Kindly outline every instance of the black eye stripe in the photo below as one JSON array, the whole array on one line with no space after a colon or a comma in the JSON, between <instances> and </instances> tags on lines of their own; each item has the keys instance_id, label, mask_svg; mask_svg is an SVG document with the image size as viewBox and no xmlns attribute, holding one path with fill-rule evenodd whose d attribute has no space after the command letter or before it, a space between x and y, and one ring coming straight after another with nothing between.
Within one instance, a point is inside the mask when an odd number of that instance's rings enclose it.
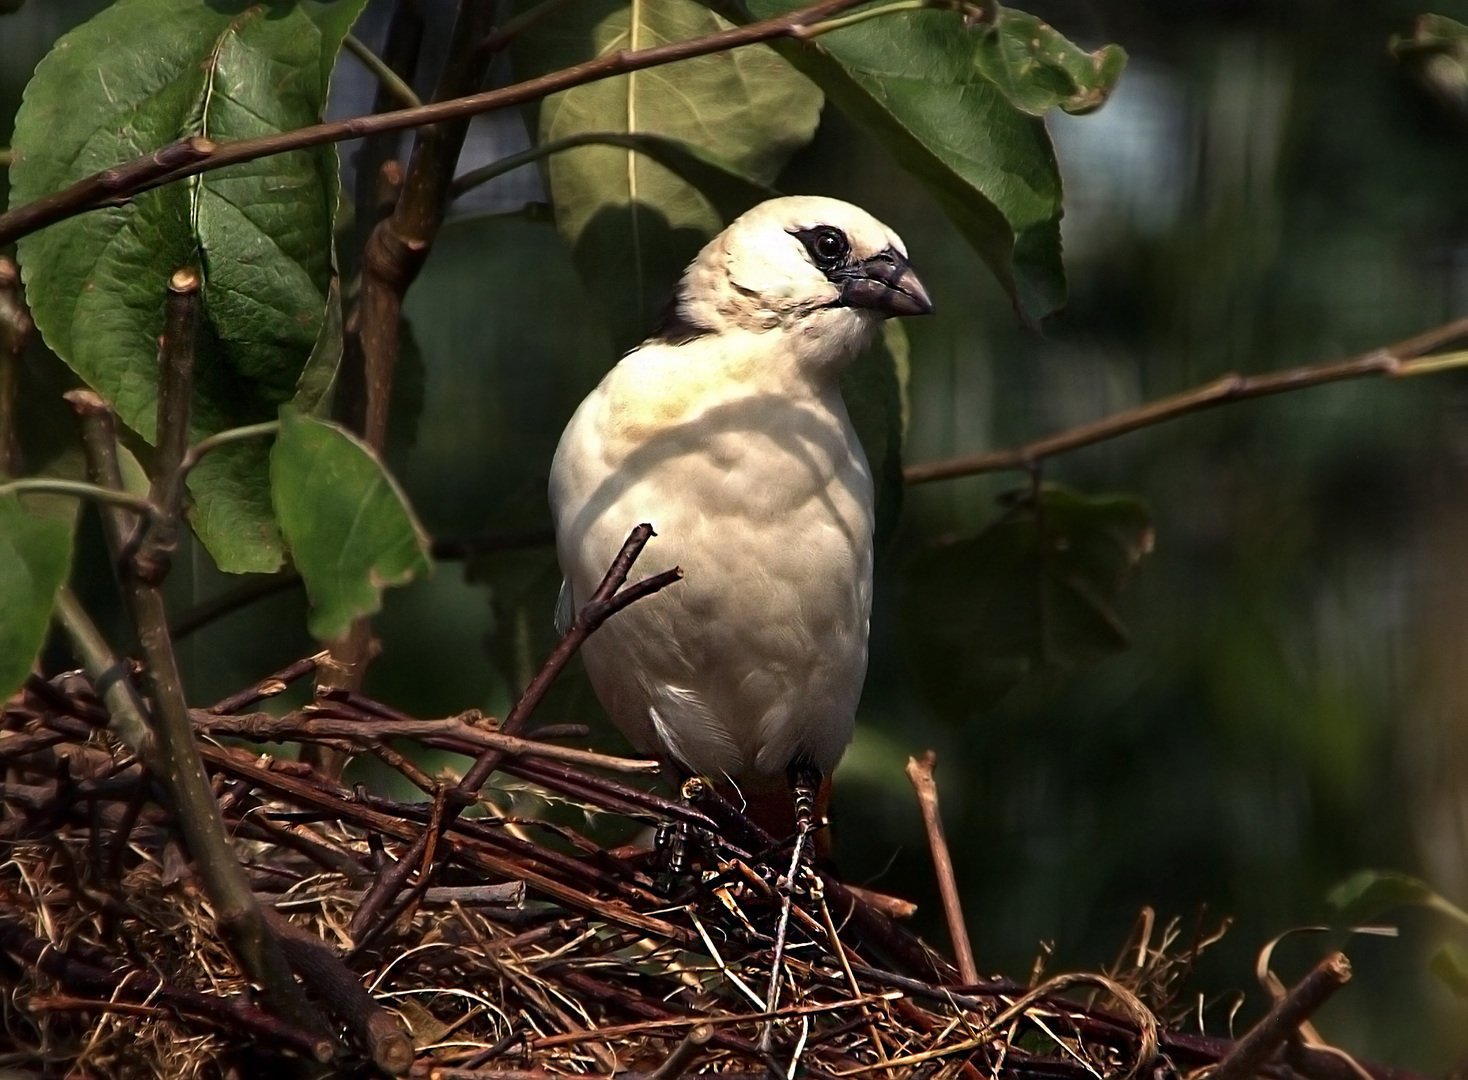
<instances>
[{"instance_id":1,"label":"black eye stripe","mask_svg":"<svg viewBox=\"0 0 1468 1080\"><path fill-rule=\"evenodd\" d=\"M824 272L829 273L846 265L850 255L850 242L841 230L831 226L821 225L812 228L792 231L792 235L799 239L806 248L816 266Z\"/></svg>"}]
</instances>

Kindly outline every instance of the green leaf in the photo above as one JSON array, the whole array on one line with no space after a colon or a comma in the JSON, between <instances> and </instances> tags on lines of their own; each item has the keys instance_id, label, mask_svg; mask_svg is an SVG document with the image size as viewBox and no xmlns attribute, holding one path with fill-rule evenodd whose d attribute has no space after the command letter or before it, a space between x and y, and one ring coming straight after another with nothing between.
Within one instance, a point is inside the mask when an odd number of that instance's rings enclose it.
<instances>
[{"instance_id":1,"label":"green leaf","mask_svg":"<svg viewBox=\"0 0 1468 1080\"><path fill-rule=\"evenodd\" d=\"M978 535L935 547L917 556L907 569L902 610L919 676L948 705L957 699L970 711L991 703L1028 675L1043 670L1073 671L1096 663L1128 646L1129 639L1116 606L1122 589L1137 563L1151 550L1153 535L1149 512L1143 502L1128 496L1087 497L1056 486L1045 486L1036 501L1026 492L1001 518Z\"/></svg>"},{"instance_id":2,"label":"green leaf","mask_svg":"<svg viewBox=\"0 0 1468 1080\"><path fill-rule=\"evenodd\" d=\"M54 507L39 506L31 499L26 507L14 495L0 498L0 700L6 699L23 683L45 641L57 592L68 576L72 553L72 521L75 499L66 499L72 506L58 513Z\"/></svg>"},{"instance_id":3,"label":"green leaf","mask_svg":"<svg viewBox=\"0 0 1468 1080\"><path fill-rule=\"evenodd\" d=\"M34 318L48 344L79 376L111 402L123 422L151 442L156 422L156 350L166 280L177 267L197 264L203 272L203 320L197 366L196 435L268 419L295 394L328 322L333 271L331 226L339 200L335 147L325 146L262 159L193 177L51 226L20 241L19 253ZM240 0L120 0L59 41L29 84L15 125L12 206L25 203L100 169L143 155L191 134L222 141L294 129L320 120L336 50L366 0L261 4ZM282 557L271 519L263 454L234 451L214 456L190 477L195 527L223 570L274 570Z\"/></svg>"},{"instance_id":4,"label":"green leaf","mask_svg":"<svg viewBox=\"0 0 1468 1080\"><path fill-rule=\"evenodd\" d=\"M1429 969L1436 976L1460 999L1468 999L1468 949L1454 942L1447 942L1435 951L1429 962Z\"/></svg>"},{"instance_id":5,"label":"green leaf","mask_svg":"<svg viewBox=\"0 0 1468 1080\"><path fill-rule=\"evenodd\" d=\"M1416 18L1409 33L1391 36L1389 49L1402 66L1425 90L1458 115L1468 114L1468 25L1440 15L1428 14Z\"/></svg>"},{"instance_id":6,"label":"green leaf","mask_svg":"<svg viewBox=\"0 0 1468 1080\"><path fill-rule=\"evenodd\" d=\"M1042 120L1019 111L980 69L978 58L985 32L966 28L960 14L941 11L920 11L869 19L798 44L781 43L781 52L886 147L895 160L922 182L965 238L984 259L1023 315L1036 320L1060 307L1066 299L1060 240L1061 182L1051 142ZM762 18L792 9L792 0L747 0L752 14Z\"/></svg>"},{"instance_id":7,"label":"green leaf","mask_svg":"<svg viewBox=\"0 0 1468 1080\"><path fill-rule=\"evenodd\" d=\"M853 362L841 378L842 395L872 470L876 497L876 542L879 553L895 530L905 489L902 473L902 455L907 419L906 399L909 374L909 346L906 332L900 321L893 319L882 323L882 337Z\"/></svg>"},{"instance_id":8,"label":"green leaf","mask_svg":"<svg viewBox=\"0 0 1468 1080\"><path fill-rule=\"evenodd\" d=\"M1081 49L1040 19L1024 12L999 7L994 19L978 33L975 54L978 70L1003 92L1012 106L1038 117L1056 107L1075 115L1099 109L1110 96L1126 65L1126 54L1118 45L1107 45L1093 52Z\"/></svg>"},{"instance_id":9,"label":"green leaf","mask_svg":"<svg viewBox=\"0 0 1468 1080\"><path fill-rule=\"evenodd\" d=\"M657 160L650 147L584 147L555 154L545 165L559 230L571 245L580 274L608 316L617 346L630 346L646 335L688 259L724 222L729 206L718 206L706 189L717 176L704 171L701 183L689 182L687 168L701 157L759 186L768 185L793 152L809 142L817 123L822 95L766 46L752 46L588 84L550 97L539 109L538 138L543 143L591 133L661 136L684 144L679 170ZM535 75L596 56L702 36L730 25L695 0L661 0L627 5L618 0L582 0L517 40L513 55L520 77Z\"/></svg>"},{"instance_id":10,"label":"green leaf","mask_svg":"<svg viewBox=\"0 0 1468 1080\"><path fill-rule=\"evenodd\" d=\"M310 630L321 641L341 638L355 618L379 611L382 591L430 571L427 538L397 484L367 446L340 427L287 408L282 410L280 431L270 455L271 488L276 515L311 603Z\"/></svg>"},{"instance_id":11,"label":"green leaf","mask_svg":"<svg viewBox=\"0 0 1468 1080\"><path fill-rule=\"evenodd\" d=\"M1335 910L1340 921L1351 924L1369 922L1392 909L1409 906L1430 908L1468 926L1468 913L1437 893L1423 880L1394 871L1361 870L1330 891L1326 900Z\"/></svg>"}]
</instances>

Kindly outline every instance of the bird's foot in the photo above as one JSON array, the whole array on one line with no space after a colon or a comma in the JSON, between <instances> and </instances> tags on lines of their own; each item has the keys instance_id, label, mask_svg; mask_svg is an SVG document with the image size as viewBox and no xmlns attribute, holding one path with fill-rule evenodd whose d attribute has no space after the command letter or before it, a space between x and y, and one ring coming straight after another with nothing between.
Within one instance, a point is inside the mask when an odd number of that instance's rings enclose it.
<instances>
[{"instance_id":1,"label":"bird's foot","mask_svg":"<svg viewBox=\"0 0 1468 1080\"><path fill-rule=\"evenodd\" d=\"M672 893L687 885L696 872L699 864L707 860L714 849L714 839L710 833L685 820L680 819L661 822L657 828L654 840L654 850L659 869L659 883L665 893ZM692 777L681 786L680 793L684 805L692 805L698 793L696 785L702 785L705 781Z\"/></svg>"}]
</instances>

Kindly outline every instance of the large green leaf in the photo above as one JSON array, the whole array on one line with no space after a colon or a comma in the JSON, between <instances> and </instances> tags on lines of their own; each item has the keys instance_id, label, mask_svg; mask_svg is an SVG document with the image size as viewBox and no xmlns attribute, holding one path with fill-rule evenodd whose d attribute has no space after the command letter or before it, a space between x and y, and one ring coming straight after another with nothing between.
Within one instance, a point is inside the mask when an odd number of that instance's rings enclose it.
<instances>
[{"instance_id":1,"label":"large green leaf","mask_svg":"<svg viewBox=\"0 0 1468 1080\"><path fill-rule=\"evenodd\" d=\"M271 490L277 517L311 602L310 631L326 642L343 636L355 618L379 611L382 591L430 570L427 538L397 484L369 448L339 426L312 418L288 407L282 411L280 431L270 455Z\"/></svg>"},{"instance_id":2,"label":"large green leaf","mask_svg":"<svg viewBox=\"0 0 1468 1080\"><path fill-rule=\"evenodd\" d=\"M199 265L203 273L204 328L200 336L195 415L198 435L269 418L293 395L326 329L333 269L331 229L338 202L337 154L330 146L262 159L185 180L61 223L21 240L19 252L33 314L46 341L83 379L110 400L125 423L151 442L155 427L156 349L166 280L178 266ZM29 84L15 125L12 205L28 202L89 173L150 152L188 134L226 141L296 128L319 120L338 46L366 0L252 3L247 0L120 0L59 41ZM191 476L196 530L223 569L273 571L281 561L280 543L268 514L268 483L259 449L235 449L212 456Z\"/></svg>"},{"instance_id":3,"label":"large green leaf","mask_svg":"<svg viewBox=\"0 0 1468 1080\"><path fill-rule=\"evenodd\" d=\"M1031 673L1043 670L1071 671L1095 663L1126 647L1129 640L1116 604L1132 569L1152 547L1152 527L1146 505L1129 496L1086 497L1056 486L1046 486L1036 499L1024 493L999 520L976 536L937 546L917 556L907 569L903 608L916 668L928 686L948 706L960 701L967 710L983 708Z\"/></svg>"},{"instance_id":4,"label":"large green leaf","mask_svg":"<svg viewBox=\"0 0 1468 1080\"><path fill-rule=\"evenodd\" d=\"M769 184L792 153L813 136L822 99L819 91L768 48L757 45L580 86L547 99L539 109L538 138L542 143L592 132L654 135L680 141L692 155L705 155L758 184ZM557 153L545 165L559 229L572 245L579 273L608 315L617 346L634 345L649 329L687 260L726 220L686 168L681 174L632 147L593 146ZM695 0L582 0L516 42L514 58L520 76L535 75L595 56L683 40L714 32L729 25Z\"/></svg>"},{"instance_id":5,"label":"large green leaf","mask_svg":"<svg viewBox=\"0 0 1468 1080\"><path fill-rule=\"evenodd\" d=\"M1024 315L1037 320L1064 303L1065 283L1060 254L1061 181L1049 136L1041 119L1018 110L982 69L980 57L993 51L987 27L967 27L957 12L917 11L870 19L798 44L781 44L782 53L818 84L832 100L882 142L900 164L919 179L989 266ZM797 6L789 0L747 0L755 17L767 17Z\"/></svg>"},{"instance_id":6,"label":"large green leaf","mask_svg":"<svg viewBox=\"0 0 1468 1080\"><path fill-rule=\"evenodd\" d=\"M72 550L74 499L62 512L29 499L25 505L14 495L0 498L0 702L21 686L45 640L56 595L69 573Z\"/></svg>"}]
</instances>

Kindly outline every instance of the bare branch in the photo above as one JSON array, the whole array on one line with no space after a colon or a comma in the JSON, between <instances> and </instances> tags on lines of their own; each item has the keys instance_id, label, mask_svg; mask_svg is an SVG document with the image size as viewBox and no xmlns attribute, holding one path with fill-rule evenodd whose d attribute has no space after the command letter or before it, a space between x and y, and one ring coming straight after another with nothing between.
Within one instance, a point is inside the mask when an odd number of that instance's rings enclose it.
<instances>
[{"instance_id":1,"label":"bare branch","mask_svg":"<svg viewBox=\"0 0 1468 1080\"><path fill-rule=\"evenodd\" d=\"M904 469L904 479L909 485L1003 471L1028 471L1047 458L1101 442L1186 415L1228 403L1352 379L1379 376L1397 378L1468 365L1468 353L1447 358L1419 358L1437 348L1468 335L1468 318L1462 318L1398 343L1339 361L1252 376L1229 374L1204 385L1015 448L910 465Z\"/></svg>"}]
</instances>

